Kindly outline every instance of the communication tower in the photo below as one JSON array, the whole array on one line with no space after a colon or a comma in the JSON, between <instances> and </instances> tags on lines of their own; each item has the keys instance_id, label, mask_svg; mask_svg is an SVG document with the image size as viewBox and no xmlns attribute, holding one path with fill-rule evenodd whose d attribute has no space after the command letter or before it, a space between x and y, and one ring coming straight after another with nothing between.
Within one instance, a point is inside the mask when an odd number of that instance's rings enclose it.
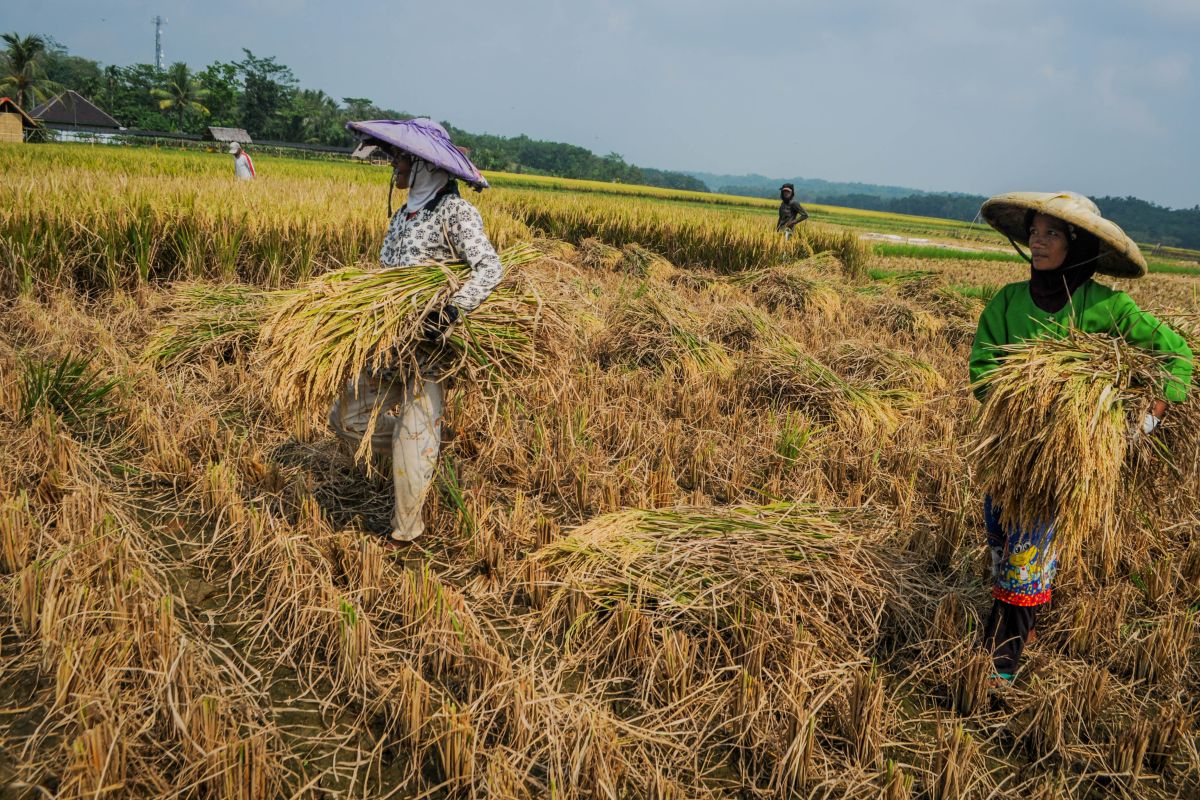
<instances>
[{"instance_id":1,"label":"communication tower","mask_svg":"<svg viewBox=\"0 0 1200 800\"><path fill-rule=\"evenodd\" d=\"M156 67L160 70L164 69L164 58L162 46L162 42L163 26L169 21L160 15L156 15L153 19L155 26L155 61Z\"/></svg>"}]
</instances>

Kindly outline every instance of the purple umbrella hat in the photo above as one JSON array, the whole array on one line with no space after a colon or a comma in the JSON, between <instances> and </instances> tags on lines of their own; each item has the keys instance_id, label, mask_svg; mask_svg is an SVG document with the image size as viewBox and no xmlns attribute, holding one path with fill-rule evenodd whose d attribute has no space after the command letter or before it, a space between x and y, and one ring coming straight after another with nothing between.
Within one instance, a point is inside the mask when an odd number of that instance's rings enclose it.
<instances>
[{"instance_id":1,"label":"purple umbrella hat","mask_svg":"<svg viewBox=\"0 0 1200 800\"><path fill-rule=\"evenodd\" d=\"M488 188L489 184L482 174L460 149L453 144L447 131L439 124L426 117L407 120L372 120L346 123L346 128L367 144L374 144L401 151L435 166L462 180L477 190Z\"/></svg>"}]
</instances>

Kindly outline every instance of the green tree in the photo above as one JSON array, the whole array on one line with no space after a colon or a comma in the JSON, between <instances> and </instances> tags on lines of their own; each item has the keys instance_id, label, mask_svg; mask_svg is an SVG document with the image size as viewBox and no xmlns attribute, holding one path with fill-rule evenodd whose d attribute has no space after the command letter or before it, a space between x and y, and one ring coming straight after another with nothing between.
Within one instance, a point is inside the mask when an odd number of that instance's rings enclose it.
<instances>
[{"instance_id":1,"label":"green tree","mask_svg":"<svg viewBox=\"0 0 1200 800\"><path fill-rule=\"evenodd\" d=\"M46 50L41 65L48 80L57 87L71 89L92 100L99 100L103 84L103 73L99 63L87 58L70 55L66 48L50 37L46 37Z\"/></svg>"},{"instance_id":2,"label":"green tree","mask_svg":"<svg viewBox=\"0 0 1200 800\"><path fill-rule=\"evenodd\" d=\"M244 79L240 106L242 122L247 131L255 138L278 138L283 135L286 124L285 116L281 114L289 105L296 90L296 80L289 67L277 62L275 57L259 58L247 49L243 49L246 58L236 63Z\"/></svg>"},{"instance_id":3,"label":"green tree","mask_svg":"<svg viewBox=\"0 0 1200 800\"><path fill-rule=\"evenodd\" d=\"M185 130L185 118L188 112L196 112L205 116L209 115L209 110L201 101L207 98L208 90L202 88L184 62L174 62L164 74L165 87L152 90L151 94L159 100L159 110L175 109L178 119L177 129L181 132Z\"/></svg>"},{"instance_id":4,"label":"green tree","mask_svg":"<svg viewBox=\"0 0 1200 800\"><path fill-rule=\"evenodd\" d=\"M54 87L45 74L43 63L47 52L47 41L45 37L35 34L22 37L15 33L6 33L0 37L7 46L0 64L0 92L15 95L18 103L27 110L31 110L38 100L45 97Z\"/></svg>"},{"instance_id":5,"label":"green tree","mask_svg":"<svg viewBox=\"0 0 1200 800\"><path fill-rule=\"evenodd\" d=\"M237 63L214 62L198 73L197 78L202 88L208 92L205 103L210 112L209 124L230 127L244 127L240 115L241 89L240 72Z\"/></svg>"},{"instance_id":6,"label":"green tree","mask_svg":"<svg viewBox=\"0 0 1200 800\"><path fill-rule=\"evenodd\" d=\"M164 72L152 64L134 64L118 68L110 88L106 86L106 93L111 97L108 112L126 127L165 132L173 127L173 120L162 112L153 91L161 89L164 82Z\"/></svg>"},{"instance_id":7,"label":"green tree","mask_svg":"<svg viewBox=\"0 0 1200 800\"><path fill-rule=\"evenodd\" d=\"M341 130L340 108L335 100L320 90L301 90L295 93L288 108L281 112L284 125L282 132L283 138L288 141L315 144L342 144L346 136Z\"/></svg>"}]
</instances>

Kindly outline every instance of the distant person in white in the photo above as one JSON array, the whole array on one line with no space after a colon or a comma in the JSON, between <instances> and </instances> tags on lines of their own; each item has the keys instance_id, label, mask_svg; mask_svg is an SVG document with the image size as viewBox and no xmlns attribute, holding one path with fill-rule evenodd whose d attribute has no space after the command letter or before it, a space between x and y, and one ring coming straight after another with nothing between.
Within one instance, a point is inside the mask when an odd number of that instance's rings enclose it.
<instances>
[{"instance_id":1,"label":"distant person in white","mask_svg":"<svg viewBox=\"0 0 1200 800\"><path fill-rule=\"evenodd\" d=\"M237 178L243 180L252 180L256 175L253 163L248 153L244 151L240 143L234 142L230 144L229 153L234 156L235 172Z\"/></svg>"}]
</instances>

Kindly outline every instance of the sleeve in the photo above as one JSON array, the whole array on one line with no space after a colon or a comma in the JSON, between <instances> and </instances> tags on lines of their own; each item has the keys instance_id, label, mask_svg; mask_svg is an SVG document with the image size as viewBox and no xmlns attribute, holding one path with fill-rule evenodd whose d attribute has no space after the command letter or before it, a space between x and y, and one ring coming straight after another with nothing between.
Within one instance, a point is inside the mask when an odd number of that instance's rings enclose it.
<instances>
[{"instance_id":1,"label":"sleeve","mask_svg":"<svg viewBox=\"0 0 1200 800\"><path fill-rule=\"evenodd\" d=\"M462 311L467 312L474 310L488 297L503 277L503 267L497 254L485 232L481 215L475 207L463 200L443 205L448 211L447 234L450 243L456 252L471 268L471 276L451 299L451 303Z\"/></svg>"},{"instance_id":2,"label":"sleeve","mask_svg":"<svg viewBox=\"0 0 1200 800\"><path fill-rule=\"evenodd\" d=\"M980 317L969 358L968 369L971 386L976 398L982 402L986 398L987 388L979 383L1000 365L1002 354L999 348L1009 343L1005 318L1008 293L1002 289L986 306Z\"/></svg>"},{"instance_id":3,"label":"sleeve","mask_svg":"<svg viewBox=\"0 0 1200 800\"><path fill-rule=\"evenodd\" d=\"M1193 376L1194 360L1192 351L1184 338L1151 314L1141 310L1127 294L1118 291L1113 298L1114 330L1130 344L1167 356L1164 364L1168 377L1163 387L1164 398L1171 402L1182 402L1186 400Z\"/></svg>"},{"instance_id":4,"label":"sleeve","mask_svg":"<svg viewBox=\"0 0 1200 800\"><path fill-rule=\"evenodd\" d=\"M808 219L809 215L800 203L796 202L794 204L794 209L797 215L797 221L802 222Z\"/></svg>"}]
</instances>

